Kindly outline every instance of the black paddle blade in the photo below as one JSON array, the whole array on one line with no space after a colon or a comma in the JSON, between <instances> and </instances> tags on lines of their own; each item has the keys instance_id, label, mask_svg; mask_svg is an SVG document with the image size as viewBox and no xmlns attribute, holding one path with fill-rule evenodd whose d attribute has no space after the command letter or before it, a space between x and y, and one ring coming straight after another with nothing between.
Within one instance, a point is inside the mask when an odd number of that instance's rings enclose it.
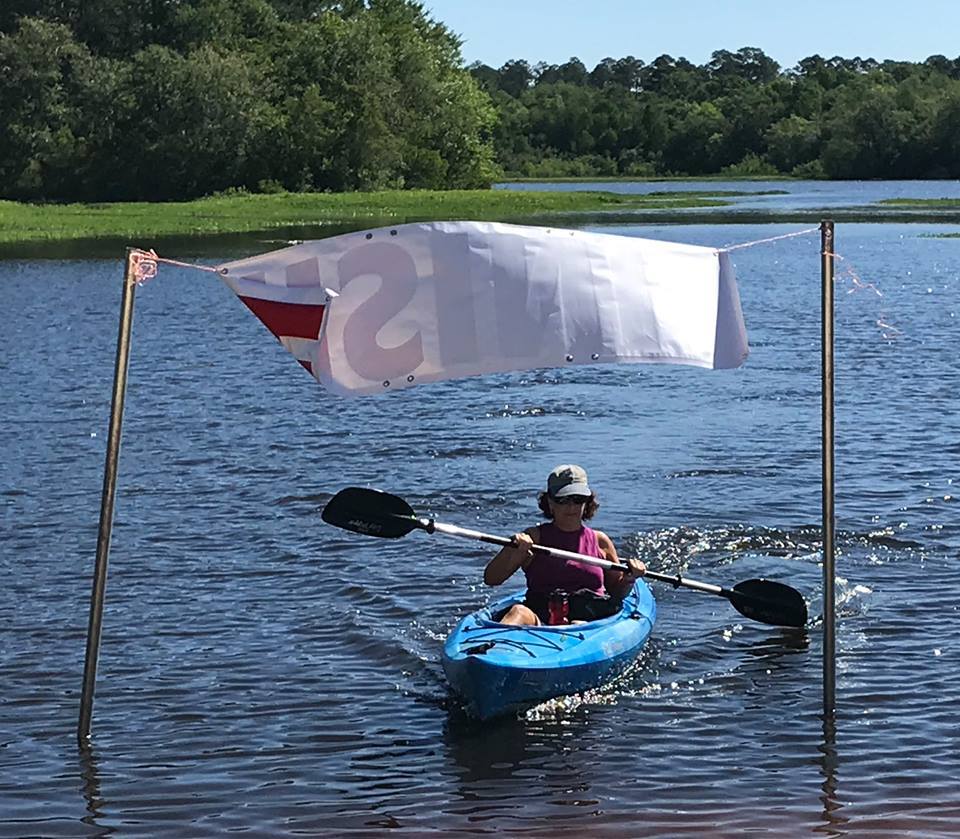
<instances>
[{"instance_id":1,"label":"black paddle blade","mask_svg":"<svg viewBox=\"0 0 960 839\"><path fill-rule=\"evenodd\" d=\"M321 516L326 523L361 534L386 538L399 538L424 525L416 516L413 510L402 498L379 490L365 488L351 487L339 491L324 507Z\"/></svg>"},{"instance_id":2,"label":"black paddle blade","mask_svg":"<svg viewBox=\"0 0 960 839\"><path fill-rule=\"evenodd\" d=\"M777 582L760 579L751 579L736 584L732 591L724 591L732 605L742 614L751 619L772 625L790 627L804 627L807 621L807 605L801 594L793 588Z\"/></svg>"}]
</instances>

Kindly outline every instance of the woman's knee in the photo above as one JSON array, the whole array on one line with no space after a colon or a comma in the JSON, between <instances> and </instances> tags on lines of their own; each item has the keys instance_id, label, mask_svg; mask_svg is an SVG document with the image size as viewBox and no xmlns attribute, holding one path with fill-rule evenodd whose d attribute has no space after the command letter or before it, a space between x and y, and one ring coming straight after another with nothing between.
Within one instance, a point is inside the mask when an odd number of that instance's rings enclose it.
<instances>
[{"instance_id":1,"label":"woman's knee","mask_svg":"<svg viewBox=\"0 0 960 839\"><path fill-rule=\"evenodd\" d=\"M533 611L523 604L515 604L501 617L500 622L505 624L520 625L537 625L541 622L538 617Z\"/></svg>"}]
</instances>

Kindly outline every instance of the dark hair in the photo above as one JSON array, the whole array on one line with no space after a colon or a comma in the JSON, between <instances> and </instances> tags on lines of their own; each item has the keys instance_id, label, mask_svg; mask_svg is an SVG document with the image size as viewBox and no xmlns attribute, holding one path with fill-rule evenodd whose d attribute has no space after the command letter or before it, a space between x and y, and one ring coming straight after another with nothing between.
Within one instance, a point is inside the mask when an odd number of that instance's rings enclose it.
<instances>
[{"instance_id":1,"label":"dark hair","mask_svg":"<svg viewBox=\"0 0 960 839\"><path fill-rule=\"evenodd\" d=\"M585 520L592 518L598 510L599 504L595 493L591 493L589 499L584 506L582 518ZM547 492L541 491L538 496L538 505L541 512L551 521L554 517L549 506L549 496Z\"/></svg>"}]
</instances>

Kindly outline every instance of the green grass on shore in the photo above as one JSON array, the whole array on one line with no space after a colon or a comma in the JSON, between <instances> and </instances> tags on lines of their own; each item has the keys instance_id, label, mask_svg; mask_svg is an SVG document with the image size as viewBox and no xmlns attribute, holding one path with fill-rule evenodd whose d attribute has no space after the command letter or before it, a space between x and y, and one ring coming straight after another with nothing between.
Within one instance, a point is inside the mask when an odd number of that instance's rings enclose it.
<instances>
[{"instance_id":1,"label":"green grass on shore","mask_svg":"<svg viewBox=\"0 0 960 839\"><path fill-rule=\"evenodd\" d=\"M960 199L950 198L924 199L916 198L894 198L882 200L878 203L888 206L909 209L939 211L960 211ZM932 238L960 238L960 233L940 233L932 235Z\"/></svg>"},{"instance_id":2,"label":"green grass on shore","mask_svg":"<svg viewBox=\"0 0 960 839\"><path fill-rule=\"evenodd\" d=\"M461 191L397 191L366 193L288 193L269 195L228 195L181 203L27 204L0 200L0 244L21 244L121 238L136 240L167 236L201 236L259 232L292 227L314 228L327 225L425 220L511 220L577 213L722 206L727 202L701 193L694 196L672 195L639 196L602 192L556 191L465 190Z\"/></svg>"},{"instance_id":3,"label":"green grass on shore","mask_svg":"<svg viewBox=\"0 0 960 839\"><path fill-rule=\"evenodd\" d=\"M921 209L943 209L947 210L956 209L960 209L960 199L952 198L923 199L917 198L890 198L877 202L884 205L898 207L911 207Z\"/></svg>"}]
</instances>

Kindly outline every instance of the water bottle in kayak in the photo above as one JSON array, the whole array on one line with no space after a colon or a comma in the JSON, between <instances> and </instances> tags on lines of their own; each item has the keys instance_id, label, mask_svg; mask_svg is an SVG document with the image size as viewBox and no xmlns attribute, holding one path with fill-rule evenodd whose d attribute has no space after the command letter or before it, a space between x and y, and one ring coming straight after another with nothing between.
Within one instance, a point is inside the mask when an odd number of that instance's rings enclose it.
<instances>
[{"instance_id":1,"label":"water bottle in kayak","mask_svg":"<svg viewBox=\"0 0 960 839\"><path fill-rule=\"evenodd\" d=\"M550 594L548 601L548 625L564 625L569 623L569 601L567 593L560 590L556 590Z\"/></svg>"}]
</instances>

